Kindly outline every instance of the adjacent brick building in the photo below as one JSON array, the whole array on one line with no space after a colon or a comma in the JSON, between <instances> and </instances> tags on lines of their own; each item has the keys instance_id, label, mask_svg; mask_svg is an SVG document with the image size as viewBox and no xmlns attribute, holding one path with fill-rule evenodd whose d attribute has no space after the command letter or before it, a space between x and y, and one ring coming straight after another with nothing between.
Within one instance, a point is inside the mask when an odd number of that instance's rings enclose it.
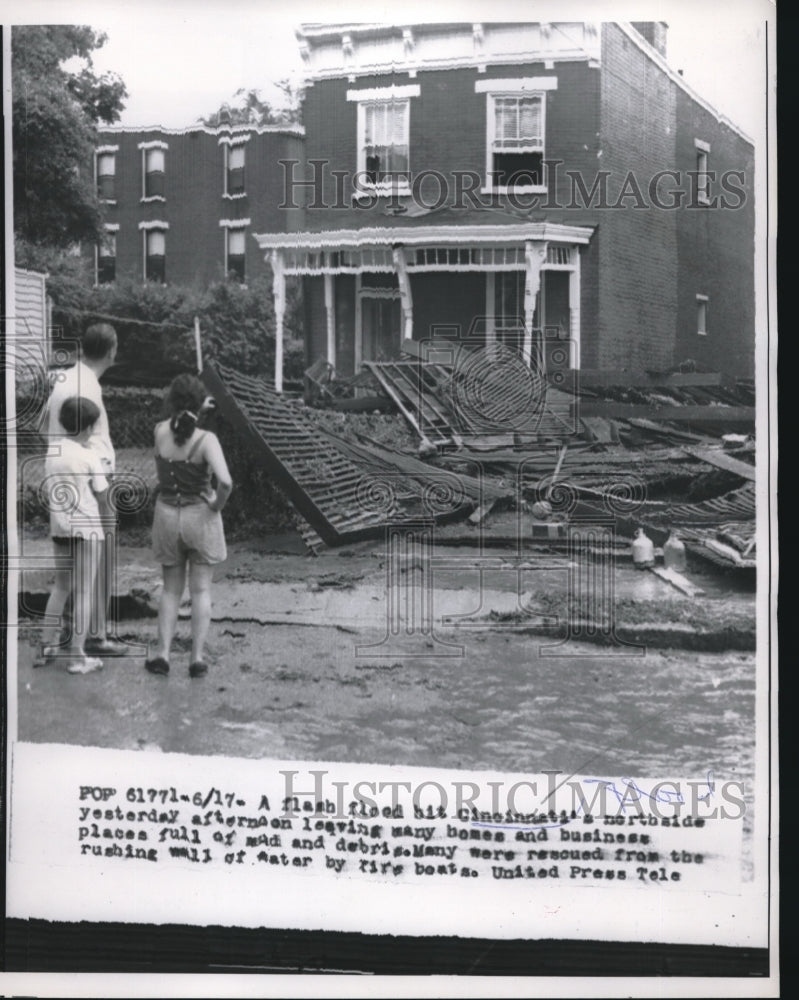
<instances>
[{"instance_id":1,"label":"adjacent brick building","mask_svg":"<svg viewBox=\"0 0 799 1000\"><path fill-rule=\"evenodd\" d=\"M210 128L201 125L182 130L114 128L104 129L95 156L95 174L105 216L106 241L96 250L97 282L111 281L120 276L173 283L206 285L229 274L244 281L268 270L251 234L255 232L278 232L297 225L298 212L279 208L278 193L282 184L281 159L302 157L303 132L300 126L229 127Z\"/></svg>"},{"instance_id":2,"label":"adjacent brick building","mask_svg":"<svg viewBox=\"0 0 799 1000\"><path fill-rule=\"evenodd\" d=\"M117 146L117 203L107 217L116 230L116 273L158 274L159 231L166 238L166 281L206 280L236 268L244 232L246 276L269 260L280 340L286 276L303 276L308 363L323 356L346 375L365 361L398 354L404 339L424 340L435 335L507 342L552 368L663 369L689 358L736 375L752 375L754 347L754 187L752 142L692 91L665 61L666 26L659 22L630 24L549 23L545 24L306 25L297 33L308 79L303 108L304 130L189 130L181 134L106 132L102 141ZM242 148L246 149L246 200L236 191ZM162 195L158 194L159 143L167 143ZM281 350L277 351L276 383L281 385ZM98 182L103 179L102 149L98 154Z\"/></svg>"}]
</instances>

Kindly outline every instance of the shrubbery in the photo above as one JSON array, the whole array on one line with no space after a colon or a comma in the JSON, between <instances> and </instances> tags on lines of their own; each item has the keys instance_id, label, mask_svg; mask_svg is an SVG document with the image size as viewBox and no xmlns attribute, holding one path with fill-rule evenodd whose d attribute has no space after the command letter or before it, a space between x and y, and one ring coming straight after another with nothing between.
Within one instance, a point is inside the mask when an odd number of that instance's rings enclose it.
<instances>
[{"instance_id":1,"label":"shrubbery","mask_svg":"<svg viewBox=\"0 0 799 1000\"><path fill-rule=\"evenodd\" d=\"M273 378L276 329L270 278L256 279L245 287L233 281L218 281L205 289L148 282L143 284L123 279L111 284L89 287L71 279L69 273L49 287L54 299L54 323L63 338L77 341L90 321L106 319L113 324L119 337L118 363L153 374L161 366L185 366L189 371L196 368L193 328L194 316L199 317L203 360L217 361L250 375ZM284 371L286 379L300 379L305 366L299 286L292 283L287 290L288 300L284 328Z\"/></svg>"}]
</instances>

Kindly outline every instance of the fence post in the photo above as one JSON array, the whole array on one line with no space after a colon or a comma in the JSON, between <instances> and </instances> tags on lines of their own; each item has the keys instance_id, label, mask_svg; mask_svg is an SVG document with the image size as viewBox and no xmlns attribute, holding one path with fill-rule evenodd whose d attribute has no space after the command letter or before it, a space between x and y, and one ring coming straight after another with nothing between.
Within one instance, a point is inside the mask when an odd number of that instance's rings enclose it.
<instances>
[{"instance_id":1,"label":"fence post","mask_svg":"<svg viewBox=\"0 0 799 1000\"><path fill-rule=\"evenodd\" d=\"M196 362L198 375L203 369L202 358L202 353L200 335L200 325L199 316L194 316L194 335L196 354Z\"/></svg>"}]
</instances>

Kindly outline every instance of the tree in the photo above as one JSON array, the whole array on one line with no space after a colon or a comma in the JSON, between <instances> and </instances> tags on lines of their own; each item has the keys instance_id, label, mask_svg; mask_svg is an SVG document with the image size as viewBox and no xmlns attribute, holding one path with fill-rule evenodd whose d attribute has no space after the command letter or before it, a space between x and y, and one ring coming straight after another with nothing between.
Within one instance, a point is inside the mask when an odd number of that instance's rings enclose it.
<instances>
[{"instance_id":1,"label":"tree","mask_svg":"<svg viewBox=\"0 0 799 1000\"><path fill-rule=\"evenodd\" d=\"M12 30L13 161L15 233L30 258L37 248L66 249L80 241L98 241L101 230L100 208L90 167L96 142L96 125L101 122L111 124L119 118L127 91L122 79L112 72L99 76L93 71L92 54L106 42L107 36L86 26L69 25L39 26L15 26ZM66 69L65 62L79 60L78 69Z\"/></svg>"},{"instance_id":2,"label":"tree","mask_svg":"<svg viewBox=\"0 0 799 1000\"><path fill-rule=\"evenodd\" d=\"M232 105L224 102L213 114L200 118L201 122L207 126L216 128L223 124L240 125L297 124L301 122L301 109L302 91L293 85L290 80L284 79L274 84L284 97L283 107L277 108L262 98L260 89L241 88L235 92L234 98L238 100Z\"/></svg>"}]
</instances>

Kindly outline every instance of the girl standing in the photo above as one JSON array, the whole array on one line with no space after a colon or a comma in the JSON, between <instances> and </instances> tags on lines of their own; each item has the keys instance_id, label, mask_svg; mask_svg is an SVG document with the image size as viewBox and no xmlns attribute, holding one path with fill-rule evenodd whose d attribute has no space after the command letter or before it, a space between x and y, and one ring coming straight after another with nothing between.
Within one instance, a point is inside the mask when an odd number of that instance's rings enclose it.
<instances>
[{"instance_id":1,"label":"girl standing","mask_svg":"<svg viewBox=\"0 0 799 1000\"><path fill-rule=\"evenodd\" d=\"M198 419L206 398L205 386L194 375L184 374L174 379L167 392L166 401L167 418L155 427L155 457L158 479L158 487L153 527L153 553L163 568L163 589L159 606L157 646L153 657L145 662L146 669L155 674L168 675L171 647L176 627L180 602L185 585L187 565L191 598L192 647L189 675L197 678L207 673L204 650L211 617L211 588L213 567L226 559L227 553L221 512L232 490L232 482L219 440L213 432L198 428Z\"/></svg>"}]
</instances>

